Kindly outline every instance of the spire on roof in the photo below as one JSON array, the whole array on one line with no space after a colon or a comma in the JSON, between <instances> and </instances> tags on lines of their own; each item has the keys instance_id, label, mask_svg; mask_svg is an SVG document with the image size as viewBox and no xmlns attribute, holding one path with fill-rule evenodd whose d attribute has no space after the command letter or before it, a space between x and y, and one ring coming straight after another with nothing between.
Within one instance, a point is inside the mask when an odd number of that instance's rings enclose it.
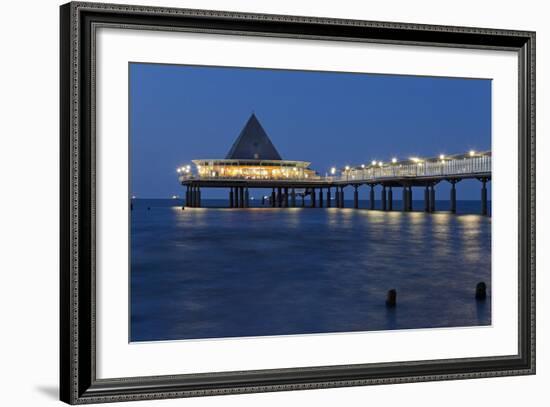
<instances>
[{"instance_id":1,"label":"spire on roof","mask_svg":"<svg viewBox=\"0 0 550 407\"><path fill-rule=\"evenodd\" d=\"M282 160L282 159L263 128L253 112L228 153L225 159L246 159L269 160Z\"/></svg>"}]
</instances>

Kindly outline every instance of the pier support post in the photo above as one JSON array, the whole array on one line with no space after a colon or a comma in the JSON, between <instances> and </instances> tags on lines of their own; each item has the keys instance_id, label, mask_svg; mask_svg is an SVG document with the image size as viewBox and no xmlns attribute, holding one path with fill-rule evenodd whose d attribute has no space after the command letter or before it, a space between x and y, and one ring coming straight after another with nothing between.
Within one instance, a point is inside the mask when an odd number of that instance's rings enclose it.
<instances>
[{"instance_id":1,"label":"pier support post","mask_svg":"<svg viewBox=\"0 0 550 407\"><path fill-rule=\"evenodd\" d=\"M323 190L321 187L319 190L319 208L322 208L323 206Z\"/></svg>"},{"instance_id":2,"label":"pier support post","mask_svg":"<svg viewBox=\"0 0 550 407\"><path fill-rule=\"evenodd\" d=\"M336 186L335 191L335 206L336 208L340 208L340 197L339 188L340 187Z\"/></svg>"},{"instance_id":3,"label":"pier support post","mask_svg":"<svg viewBox=\"0 0 550 407\"><path fill-rule=\"evenodd\" d=\"M340 200L341 208L344 208L345 206L345 202L344 187L342 186L340 190Z\"/></svg>"},{"instance_id":4,"label":"pier support post","mask_svg":"<svg viewBox=\"0 0 550 407\"><path fill-rule=\"evenodd\" d=\"M357 209L359 208L358 190L358 186L356 185L354 185L354 208Z\"/></svg>"},{"instance_id":5,"label":"pier support post","mask_svg":"<svg viewBox=\"0 0 550 407\"><path fill-rule=\"evenodd\" d=\"M373 210L375 209L375 200L374 189L374 185L371 184L370 187L369 199L370 209Z\"/></svg>"},{"instance_id":6,"label":"pier support post","mask_svg":"<svg viewBox=\"0 0 550 407\"><path fill-rule=\"evenodd\" d=\"M285 201L287 209L290 205L289 206L289 201L290 197L288 192L288 188L285 188Z\"/></svg>"},{"instance_id":7,"label":"pier support post","mask_svg":"<svg viewBox=\"0 0 550 407\"><path fill-rule=\"evenodd\" d=\"M271 201L271 206L274 207L276 206L276 197L275 188L272 188Z\"/></svg>"},{"instance_id":8,"label":"pier support post","mask_svg":"<svg viewBox=\"0 0 550 407\"><path fill-rule=\"evenodd\" d=\"M201 205L201 198L200 193L201 195L200 189L197 185L196 189L195 200L195 207L200 207Z\"/></svg>"},{"instance_id":9,"label":"pier support post","mask_svg":"<svg viewBox=\"0 0 550 407\"><path fill-rule=\"evenodd\" d=\"M231 187L229 193L229 207L232 208L234 207L234 200L233 191L233 187Z\"/></svg>"},{"instance_id":10,"label":"pier support post","mask_svg":"<svg viewBox=\"0 0 550 407\"><path fill-rule=\"evenodd\" d=\"M305 191L302 195L301 193L301 207L304 208L305 206Z\"/></svg>"},{"instance_id":11,"label":"pier support post","mask_svg":"<svg viewBox=\"0 0 550 407\"><path fill-rule=\"evenodd\" d=\"M456 186L455 188L456 181L452 180L454 181L451 181L450 200L450 209L451 213L456 213Z\"/></svg>"},{"instance_id":12,"label":"pier support post","mask_svg":"<svg viewBox=\"0 0 550 407\"><path fill-rule=\"evenodd\" d=\"M311 208L315 208L316 204L316 196L315 189L313 188L311 188L310 196L311 200Z\"/></svg>"},{"instance_id":13,"label":"pier support post","mask_svg":"<svg viewBox=\"0 0 550 407\"><path fill-rule=\"evenodd\" d=\"M430 187L430 212L435 212L436 208L435 201L435 185L432 184Z\"/></svg>"},{"instance_id":14,"label":"pier support post","mask_svg":"<svg viewBox=\"0 0 550 407\"><path fill-rule=\"evenodd\" d=\"M488 214L487 197L487 190L486 186L487 180L485 178L481 180L482 184L481 195L481 213L482 215L486 215Z\"/></svg>"},{"instance_id":15,"label":"pier support post","mask_svg":"<svg viewBox=\"0 0 550 407\"><path fill-rule=\"evenodd\" d=\"M282 207L282 189L280 186L277 191L277 205L279 208Z\"/></svg>"},{"instance_id":16,"label":"pier support post","mask_svg":"<svg viewBox=\"0 0 550 407\"><path fill-rule=\"evenodd\" d=\"M381 203L382 209L384 212L387 208L386 193L386 186L384 185L382 186L381 197Z\"/></svg>"},{"instance_id":17,"label":"pier support post","mask_svg":"<svg viewBox=\"0 0 550 407\"><path fill-rule=\"evenodd\" d=\"M424 210L425 212L429 212L430 210L430 195L429 186L427 186L425 187L424 196Z\"/></svg>"},{"instance_id":18,"label":"pier support post","mask_svg":"<svg viewBox=\"0 0 550 407\"><path fill-rule=\"evenodd\" d=\"M292 207L296 207L296 197L295 188L292 188L291 193L291 203Z\"/></svg>"},{"instance_id":19,"label":"pier support post","mask_svg":"<svg viewBox=\"0 0 550 407\"><path fill-rule=\"evenodd\" d=\"M393 193L392 188L393 187L389 186L388 195L388 210L391 211L393 210Z\"/></svg>"},{"instance_id":20,"label":"pier support post","mask_svg":"<svg viewBox=\"0 0 550 407\"><path fill-rule=\"evenodd\" d=\"M240 208L244 208L245 207L244 202L244 189L243 187L239 187L239 206Z\"/></svg>"},{"instance_id":21,"label":"pier support post","mask_svg":"<svg viewBox=\"0 0 550 407\"><path fill-rule=\"evenodd\" d=\"M189 186L186 186L186 190L185 201L184 206L190 206L190 193Z\"/></svg>"},{"instance_id":22,"label":"pier support post","mask_svg":"<svg viewBox=\"0 0 550 407\"><path fill-rule=\"evenodd\" d=\"M326 203L327 208L330 208L332 203L331 202L331 190L330 186L327 190L326 198L327 204Z\"/></svg>"},{"instance_id":23,"label":"pier support post","mask_svg":"<svg viewBox=\"0 0 550 407\"><path fill-rule=\"evenodd\" d=\"M247 208L249 207L249 190L247 186L245 189L244 203L244 207Z\"/></svg>"},{"instance_id":24,"label":"pier support post","mask_svg":"<svg viewBox=\"0 0 550 407\"><path fill-rule=\"evenodd\" d=\"M407 211L409 206L408 203L408 197L409 199L408 192L408 188L405 184L405 186L403 186L402 201L402 211L406 212Z\"/></svg>"}]
</instances>

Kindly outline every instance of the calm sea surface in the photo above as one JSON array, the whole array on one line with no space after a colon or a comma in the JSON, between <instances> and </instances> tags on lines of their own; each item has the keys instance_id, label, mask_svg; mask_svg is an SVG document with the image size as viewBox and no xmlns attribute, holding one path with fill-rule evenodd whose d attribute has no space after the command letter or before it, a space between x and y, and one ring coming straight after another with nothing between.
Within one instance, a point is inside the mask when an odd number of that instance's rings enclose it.
<instances>
[{"instance_id":1,"label":"calm sea surface","mask_svg":"<svg viewBox=\"0 0 550 407\"><path fill-rule=\"evenodd\" d=\"M131 283L130 341L143 341L381 330L486 325L491 324L491 218L477 215L481 204L476 201L458 201L458 214L438 213L434 214L372 211L351 209L269 208L227 209L181 208L180 200L145 200L135 199L131 213ZM489 296L485 302L477 302L474 297L476 283L486 281ZM386 292L393 287L397 290L397 307L389 310L385 305ZM223 206L225 201L202 201L207 206ZM437 201L438 210L448 209L448 201ZM421 210L424 201L416 201L413 206Z\"/></svg>"}]
</instances>

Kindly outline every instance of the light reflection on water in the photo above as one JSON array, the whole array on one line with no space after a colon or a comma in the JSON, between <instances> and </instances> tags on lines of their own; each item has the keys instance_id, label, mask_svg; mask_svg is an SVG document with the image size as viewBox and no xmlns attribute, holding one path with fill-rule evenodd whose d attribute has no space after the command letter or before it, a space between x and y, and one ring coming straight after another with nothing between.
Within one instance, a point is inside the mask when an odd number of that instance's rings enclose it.
<instances>
[{"instance_id":1,"label":"light reflection on water","mask_svg":"<svg viewBox=\"0 0 550 407\"><path fill-rule=\"evenodd\" d=\"M150 211L138 207L131 213L131 337L132 341L270 335L483 325L490 324L490 295L486 303L476 304L474 297L476 282L485 281L490 289L491 249L491 218L474 215L464 215L388 212L346 209L217 209L153 207ZM385 306L386 291L391 288L398 289L398 306L390 311Z\"/></svg>"}]
</instances>

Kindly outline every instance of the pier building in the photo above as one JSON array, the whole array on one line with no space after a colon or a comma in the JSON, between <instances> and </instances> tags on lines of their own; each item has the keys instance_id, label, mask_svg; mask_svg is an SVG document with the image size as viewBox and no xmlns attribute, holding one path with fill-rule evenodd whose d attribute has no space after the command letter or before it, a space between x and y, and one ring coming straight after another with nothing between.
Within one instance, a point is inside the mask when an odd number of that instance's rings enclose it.
<instances>
[{"instance_id":1,"label":"pier building","mask_svg":"<svg viewBox=\"0 0 550 407\"><path fill-rule=\"evenodd\" d=\"M283 160L258 120L256 116L252 114L224 159L197 159L192 161L196 168L196 172L201 179L236 179L259 180L302 180L319 178L315 171L309 168L311 162Z\"/></svg>"}]
</instances>

